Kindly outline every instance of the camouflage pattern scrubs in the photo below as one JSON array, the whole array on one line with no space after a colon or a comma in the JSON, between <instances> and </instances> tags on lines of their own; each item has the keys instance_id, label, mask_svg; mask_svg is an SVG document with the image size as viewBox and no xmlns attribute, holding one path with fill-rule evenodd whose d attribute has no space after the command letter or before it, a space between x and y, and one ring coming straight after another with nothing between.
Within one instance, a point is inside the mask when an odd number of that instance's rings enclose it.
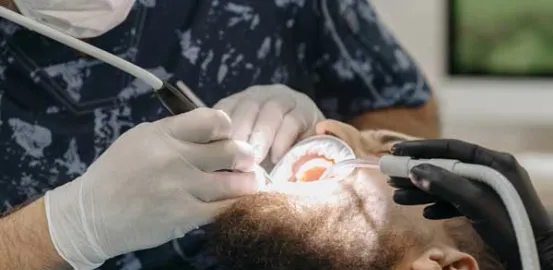
<instances>
[{"instance_id":1,"label":"camouflage pattern scrubs","mask_svg":"<svg viewBox=\"0 0 553 270\"><path fill-rule=\"evenodd\" d=\"M361 0L138 0L126 21L115 29L100 37L87 40L92 44L146 68L158 76L171 81L182 80L210 107L221 99L254 85L282 83L311 96L328 118L347 120L363 112L394 106L420 106L430 98L430 91L422 74L381 22L370 4ZM110 66L4 20L0 21L0 213L78 177L123 132L143 121L153 121L167 115L146 84ZM107 262L101 269L118 270L163 269L218 269L216 264L201 248L202 230L196 230L186 237L154 249L121 256Z\"/></svg>"}]
</instances>

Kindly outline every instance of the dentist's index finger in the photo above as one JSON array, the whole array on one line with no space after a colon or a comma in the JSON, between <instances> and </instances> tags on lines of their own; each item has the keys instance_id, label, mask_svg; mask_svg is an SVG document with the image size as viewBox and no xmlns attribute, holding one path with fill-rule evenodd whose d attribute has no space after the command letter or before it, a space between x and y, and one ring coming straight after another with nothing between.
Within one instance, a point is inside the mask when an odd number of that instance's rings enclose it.
<instances>
[{"instance_id":1,"label":"dentist's index finger","mask_svg":"<svg viewBox=\"0 0 553 270\"><path fill-rule=\"evenodd\" d=\"M254 147L257 162L265 159L274 141L278 131L286 114L294 108L294 100L288 100L276 97L268 101L263 105L256 121L253 127L252 133L249 139L249 143Z\"/></svg>"}]
</instances>

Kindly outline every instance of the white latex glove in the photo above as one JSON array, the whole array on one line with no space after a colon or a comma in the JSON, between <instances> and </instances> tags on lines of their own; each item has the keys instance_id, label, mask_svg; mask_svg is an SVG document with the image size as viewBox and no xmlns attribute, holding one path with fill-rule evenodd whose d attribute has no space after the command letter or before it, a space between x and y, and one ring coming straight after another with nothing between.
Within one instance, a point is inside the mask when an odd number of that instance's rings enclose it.
<instances>
[{"instance_id":1,"label":"white latex glove","mask_svg":"<svg viewBox=\"0 0 553 270\"><path fill-rule=\"evenodd\" d=\"M324 120L324 116L313 101L306 95L291 89L284 85L269 85L267 86L255 86L221 100L213 108L224 110L231 117L233 124L233 139L249 142L255 148L256 162L262 162L271 150L271 161L276 164L297 141L309 136L315 135L315 127L318 122Z\"/></svg>"},{"instance_id":2,"label":"white latex glove","mask_svg":"<svg viewBox=\"0 0 553 270\"><path fill-rule=\"evenodd\" d=\"M258 180L252 171L254 164L253 149L247 143L227 140L231 134L231 121L224 112L205 108L201 108L186 114L168 118L152 123L144 123L123 134L81 177L46 194L45 200L48 223L52 240L59 254L76 269L94 269L110 258L133 251L155 247L176 238L180 238L190 231L208 223L233 200L226 199L256 192L261 188L263 181ZM214 172L222 169L234 169L244 173Z\"/></svg>"}]
</instances>

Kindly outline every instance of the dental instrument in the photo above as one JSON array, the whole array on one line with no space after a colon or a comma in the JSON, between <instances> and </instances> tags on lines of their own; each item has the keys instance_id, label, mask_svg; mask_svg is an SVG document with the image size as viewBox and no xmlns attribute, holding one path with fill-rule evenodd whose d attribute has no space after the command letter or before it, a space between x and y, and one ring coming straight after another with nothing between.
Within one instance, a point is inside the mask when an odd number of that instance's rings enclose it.
<instances>
[{"instance_id":1,"label":"dental instrument","mask_svg":"<svg viewBox=\"0 0 553 270\"><path fill-rule=\"evenodd\" d=\"M374 158L352 159L342 161L334 165L326 170L323 174L320 179L323 180L339 179L344 176L343 170L347 170L349 173L358 168L375 169L379 170L378 160L375 156Z\"/></svg>"},{"instance_id":2,"label":"dental instrument","mask_svg":"<svg viewBox=\"0 0 553 270\"><path fill-rule=\"evenodd\" d=\"M540 270L540 263L534 236L527 212L518 193L511 183L500 173L495 170L485 166L480 165L468 164L455 160L441 159L415 159L408 157L385 155L378 159L361 159L347 160L337 163L326 171L319 180L324 180L333 179L336 174L343 170L349 171L356 168L363 168L378 169L384 174L393 177L403 177L408 178L412 168L418 165L425 164L429 164L437 166L463 177L478 181L491 187L500 197L506 208L513 225L519 249L520 257L523 270Z\"/></svg>"},{"instance_id":3,"label":"dental instrument","mask_svg":"<svg viewBox=\"0 0 553 270\"><path fill-rule=\"evenodd\" d=\"M0 17L15 23L59 42L74 49L87 54L129 74L143 81L153 88L155 95L169 112L174 115L187 112L197 108L198 104L193 101L186 93L193 93L184 83L180 82L178 88L165 81L162 80L150 72L121 58L73 37L19 14L6 8L0 6Z\"/></svg>"}]
</instances>

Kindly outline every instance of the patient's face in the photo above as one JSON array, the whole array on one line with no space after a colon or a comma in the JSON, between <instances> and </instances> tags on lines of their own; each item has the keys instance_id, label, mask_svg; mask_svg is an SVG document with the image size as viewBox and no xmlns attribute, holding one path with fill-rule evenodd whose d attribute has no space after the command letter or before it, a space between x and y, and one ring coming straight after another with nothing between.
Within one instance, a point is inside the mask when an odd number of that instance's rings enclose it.
<instances>
[{"instance_id":1,"label":"patient's face","mask_svg":"<svg viewBox=\"0 0 553 270\"><path fill-rule=\"evenodd\" d=\"M219 260L226 263L236 269L390 269L394 268L411 269L411 263L433 242L447 244L448 240L443 234L441 221L430 221L422 218L421 207L406 208L397 206L392 200L393 190L386 183L386 177L376 170L365 169L356 171L346 178L339 181L320 181L304 183L292 183L276 184L268 188L266 192L241 198L229 209L219 216L211 231L211 241ZM366 150L356 149L366 144L353 141L342 134L338 136L347 141L355 149L357 156L367 154ZM344 127L337 126L332 134L339 134L344 131L355 132Z\"/></svg>"},{"instance_id":2,"label":"patient's face","mask_svg":"<svg viewBox=\"0 0 553 270\"><path fill-rule=\"evenodd\" d=\"M394 264L404 257L409 249L428 242L431 235L432 226L420 218L420 212L415 214L407 208L398 208L391 200L391 193L385 182L384 178L373 171L359 171L339 185L319 185L315 183L291 184L305 186L294 191L291 187L282 188L284 193L278 192L279 187L274 186L274 190L240 199L233 207L221 215L216 223L217 238L211 240L217 243L218 251L234 264L236 269L390 269L390 264ZM259 268L264 265L270 268Z\"/></svg>"}]
</instances>

